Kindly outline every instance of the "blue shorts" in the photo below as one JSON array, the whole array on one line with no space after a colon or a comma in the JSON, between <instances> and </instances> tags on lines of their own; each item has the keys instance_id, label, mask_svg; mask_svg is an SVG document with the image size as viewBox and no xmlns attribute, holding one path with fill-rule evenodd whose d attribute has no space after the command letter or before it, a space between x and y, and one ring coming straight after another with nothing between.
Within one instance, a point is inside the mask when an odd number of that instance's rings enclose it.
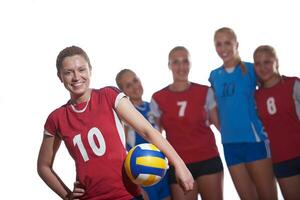
<instances>
[{"instance_id":1,"label":"blue shorts","mask_svg":"<svg viewBox=\"0 0 300 200\"><path fill-rule=\"evenodd\" d=\"M143 187L143 189L147 194L149 198L149 200L158 200L166 198L170 196L170 192L168 180L169 174L169 170L168 170L164 177L156 184L152 186L147 187Z\"/></svg>"},{"instance_id":2,"label":"blue shorts","mask_svg":"<svg viewBox=\"0 0 300 200\"><path fill-rule=\"evenodd\" d=\"M224 154L226 162L228 167L239 164L243 163L247 163L263 159L270 158L270 153L269 142L267 141L261 141L263 142L237 143L227 143L223 144Z\"/></svg>"},{"instance_id":3,"label":"blue shorts","mask_svg":"<svg viewBox=\"0 0 300 200\"><path fill-rule=\"evenodd\" d=\"M289 160L288 160L273 164L273 168L276 178L284 178L296 175L300 175L300 156Z\"/></svg>"}]
</instances>

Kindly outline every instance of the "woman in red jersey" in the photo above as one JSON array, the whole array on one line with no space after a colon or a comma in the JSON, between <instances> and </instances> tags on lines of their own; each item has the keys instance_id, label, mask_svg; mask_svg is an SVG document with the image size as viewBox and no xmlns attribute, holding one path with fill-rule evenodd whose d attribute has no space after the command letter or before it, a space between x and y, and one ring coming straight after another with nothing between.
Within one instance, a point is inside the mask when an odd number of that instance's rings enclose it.
<instances>
[{"instance_id":1,"label":"woman in red jersey","mask_svg":"<svg viewBox=\"0 0 300 200\"><path fill-rule=\"evenodd\" d=\"M268 45L264 45L258 47L254 52L254 64L255 70L260 82L260 87L255 94L259 115L262 120L268 134L270 141L271 152L274 172L279 184L282 194L285 199L299 199L300 195L300 80L296 77L288 77L280 75L279 70L278 58L274 48Z\"/></svg>"},{"instance_id":2,"label":"woman in red jersey","mask_svg":"<svg viewBox=\"0 0 300 200\"><path fill-rule=\"evenodd\" d=\"M194 178L195 182L193 191L186 194L179 186L174 174L174 169L171 165L170 172L170 179L169 181L173 200L196 200L199 193L203 199L223 199L223 167L215 141L214 135L209 125L213 123L218 127L218 122L216 106L212 89L206 86L191 82L188 79L190 68L190 56L188 51L185 47L179 46L172 49L169 54L169 67L172 72L173 78L173 83L153 94L151 104L154 113L159 119L160 126L165 130L167 139L186 163Z\"/></svg>"},{"instance_id":3,"label":"woman in red jersey","mask_svg":"<svg viewBox=\"0 0 300 200\"><path fill-rule=\"evenodd\" d=\"M67 103L53 111L48 117L44 126L44 135L38 158L38 173L48 186L63 199L113 200L127 200L138 199L140 195L139 188L130 181L124 172L123 163L126 155L124 130L120 120L121 119L134 128L146 139L155 145L167 156L169 160L176 167L176 174L184 190L191 190L193 186L193 179L184 163L172 147L150 123L137 111L126 96L116 88L112 87L106 87L99 89L92 89L89 87L92 68L87 54L80 48L75 46L64 48L58 55L56 64L58 77L70 94L70 99ZM76 165L76 182L75 189L72 191L67 187L55 172L52 167L56 153L62 140L65 144Z\"/></svg>"}]
</instances>

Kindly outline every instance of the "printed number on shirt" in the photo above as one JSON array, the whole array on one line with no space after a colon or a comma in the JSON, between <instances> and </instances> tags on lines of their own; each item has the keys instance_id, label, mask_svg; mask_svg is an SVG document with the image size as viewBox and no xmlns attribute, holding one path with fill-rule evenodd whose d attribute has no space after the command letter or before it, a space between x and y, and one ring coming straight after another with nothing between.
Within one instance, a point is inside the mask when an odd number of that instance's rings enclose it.
<instances>
[{"instance_id":1,"label":"printed number on shirt","mask_svg":"<svg viewBox=\"0 0 300 200\"><path fill-rule=\"evenodd\" d=\"M235 92L235 83L225 83L224 82L223 87L222 97L226 97L233 96Z\"/></svg>"},{"instance_id":2,"label":"printed number on shirt","mask_svg":"<svg viewBox=\"0 0 300 200\"><path fill-rule=\"evenodd\" d=\"M94 154L98 156L102 156L105 152L106 150L106 146L104 138L102 134L99 129L94 127L95 128L90 129L88 133L88 140L89 146L92 150ZM85 162L89 160L88 153L87 155L86 147L83 145L80 133L73 138L73 144L78 147L81 154ZM98 147L94 139L96 139L99 145Z\"/></svg>"},{"instance_id":3,"label":"printed number on shirt","mask_svg":"<svg viewBox=\"0 0 300 200\"><path fill-rule=\"evenodd\" d=\"M178 113L179 117L183 117L185 114L186 107L187 105L187 101L178 101L177 104L179 107L179 112Z\"/></svg>"},{"instance_id":4,"label":"printed number on shirt","mask_svg":"<svg viewBox=\"0 0 300 200\"><path fill-rule=\"evenodd\" d=\"M271 115L274 115L277 111L277 110L274 97L269 97L266 102L267 106L268 113Z\"/></svg>"}]
</instances>

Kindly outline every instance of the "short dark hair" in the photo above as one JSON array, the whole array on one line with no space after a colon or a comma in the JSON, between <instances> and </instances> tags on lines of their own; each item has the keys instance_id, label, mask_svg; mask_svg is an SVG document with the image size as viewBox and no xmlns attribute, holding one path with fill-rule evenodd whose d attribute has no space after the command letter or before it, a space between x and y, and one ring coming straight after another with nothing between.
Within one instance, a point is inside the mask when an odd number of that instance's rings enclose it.
<instances>
[{"instance_id":1,"label":"short dark hair","mask_svg":"<svg viewBox=\"0 0 300 200\"><path fill-rule=\"evenodd\" d=\"M130 69L124 68L126 69L123 69L119 72L117 74L115 78L116 83L119 89L122 90L123 90L123 88L120 82L121 78L125 73L130 72L134 74L136 74Z\"/></svg>"}]
</instances>

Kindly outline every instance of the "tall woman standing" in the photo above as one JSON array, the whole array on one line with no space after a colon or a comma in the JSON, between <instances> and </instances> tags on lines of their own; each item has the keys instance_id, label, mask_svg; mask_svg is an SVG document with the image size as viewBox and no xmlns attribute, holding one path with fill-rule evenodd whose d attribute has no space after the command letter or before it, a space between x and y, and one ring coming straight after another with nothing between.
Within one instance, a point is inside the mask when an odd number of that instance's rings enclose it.
<instances>
[{"instance_id":1,"label":"tall woman standing","mask_svg":"<svg viewBox=\"0 0 300 200\"><path fill-rule=\"evenodd\" d=\"M211 122L218 128L218 123L216 105L214 98L213 91L207 86L191 82L188 79L190 68L190 56L188 51L185 47L177 46L170 51L169 56L169 61L168 65L173 75L173 82L169 85L153 94L151 105L155 115L159 120L161 128L165 130L167 139L183 159L195 180L193 192L185 193L179 186L180 181L176 180L174 173L174 169L171 165L170 172L170 179L169 179L172 197L175 200L196 200L199 193L203 199L223 199L223 166L218 151L213 133L209 126Z\"/></svg>"},{"instance_id":2,"label":"tall woman standing","mask_svg":"<svg viewBox=\"0 0 300 200\"><path fill-rule=\"evenodd\" d=\"M215 93L219 113L221 137L224 150L225 158L232 179L235 187L241 199L249 200L258 199L277 199L277 194L275 181L273 176L272 167L270 156L268 139L263 129L262 123L259 118L255 107L254 94L256 87L256 78L253 65L252 63L244 62L241 59L238 52L238 43L236 35L232 29L226 27L218 29L215 33L214 38L215 50L224 63L221 66L213 70L210 74L209 80Z\"/></svg>"},{"instance_id":3,"label":"tall woman standing","mask_svg":"<svg viewBox=\"0 0 300 200\"><path fill-rule=\"evenodd\" d=\"M63 199L83 199L90 200L107 199L130 200L141 199L139 189L129 179L124 172L123 163L126 155L124 130L121 124L120 119L124 120L138 131L141 136L158 147L176 167L176 173L184 190L191 190L193 185L193 179L184 163L172 147L161 135L134 107L121 91L113 87L106 87L99 89L94 89L90 88L90 82L92 66L86 52L79 47L73 46L64 49L58 54L57 61L57 74L59 79L68 91L70 96L70 100L60 107L51 112L46 121L44 128L44 135L39 154L37 166L38 172L40 176L49 187ZM76 171L76 179L77 183L74 190L69 189L54 170L53 165L57 151L63 140L70 154L75 161Z\"/></svg>"}]
</instances>

